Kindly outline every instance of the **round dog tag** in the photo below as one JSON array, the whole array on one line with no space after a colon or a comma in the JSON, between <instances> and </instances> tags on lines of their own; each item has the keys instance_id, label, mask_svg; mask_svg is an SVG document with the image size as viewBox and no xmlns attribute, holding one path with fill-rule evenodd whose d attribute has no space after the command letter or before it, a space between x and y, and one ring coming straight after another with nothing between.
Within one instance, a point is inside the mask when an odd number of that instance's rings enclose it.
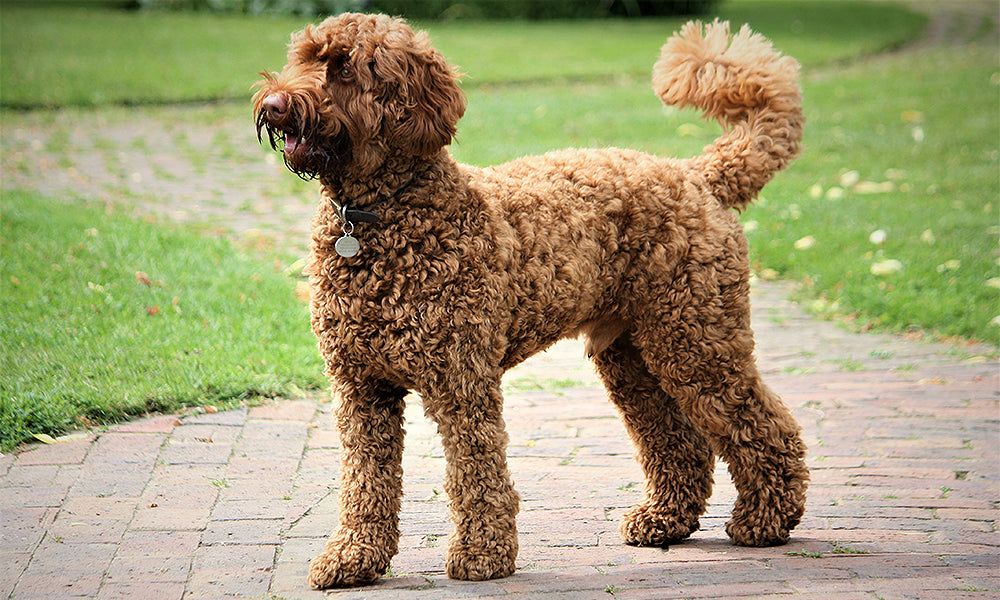
<instances>
[{"instance_id":1,"label":"round dog tag","mask_svg":"<svg viewBox=\"0 0 1000 600\"><path fill-rule=\"evenodd\" d=\"M357 239L348 234L346 234L335 242L335 249L338 254L343 257L348 258L355 256L360 251L360 245Z\"/></svg>"}]
</instances>

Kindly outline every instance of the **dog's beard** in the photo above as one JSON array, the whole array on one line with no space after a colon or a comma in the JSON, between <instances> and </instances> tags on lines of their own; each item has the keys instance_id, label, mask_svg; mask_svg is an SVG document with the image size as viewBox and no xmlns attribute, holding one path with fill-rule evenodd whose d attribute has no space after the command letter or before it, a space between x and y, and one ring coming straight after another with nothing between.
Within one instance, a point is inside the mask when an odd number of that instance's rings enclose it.
<instances>
[{"instance_id":1,"label":"dog's beard","mask_svg":"<svg viewBox=\"0 0 1000 600\"><path fill-rule=\"evenodd\" d=\"M312 180L336 170L349 162L350 154L350 145L345 134L340 135L333 138L316 140L291 134L285 134L282 151L285 165L292 172L304 180Z\"/></svg>"},{"instance_id":2,"label":"dog's beard","mask_svg":"<svg viewBox=\"0 0 1000 600\"><path fill-rule=\"evenodd\" d=\"M268 122L265 114L261 113L256 119L258 141L263 142L264 132L272 149L282 151L284 163L290 171L305 180L312 180L339 168L349 163L351 154L351 144L348 135L343 131L331 137L324 136L314 133L315 128L306 127L302 122L294 119L288 123L298 123L298 125L284 124L279 126Z\"/></svg>"}]
</instances>

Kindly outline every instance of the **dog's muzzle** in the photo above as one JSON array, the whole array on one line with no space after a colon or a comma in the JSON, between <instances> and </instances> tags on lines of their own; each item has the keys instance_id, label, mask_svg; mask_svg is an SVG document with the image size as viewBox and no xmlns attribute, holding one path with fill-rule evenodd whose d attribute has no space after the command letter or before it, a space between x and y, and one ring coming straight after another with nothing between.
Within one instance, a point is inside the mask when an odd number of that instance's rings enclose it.
<instances>
[{"instance_id":1,"label":"dog's muzzle","mask_svg":"<svg viewBox=\"0 0 1000 600\"><path fill-rule=\"evenodd\" d=\"M261 139L261 130L266 129L270 144L276 150L278 146L277 139L283 140L283 152L288 156L308 147L300 130L292 125L295 119L291 117L288 98L284 93L278 92L268 95L261 103L261 111L258 117L258 138Z\"/></svg>"}]
</instances>

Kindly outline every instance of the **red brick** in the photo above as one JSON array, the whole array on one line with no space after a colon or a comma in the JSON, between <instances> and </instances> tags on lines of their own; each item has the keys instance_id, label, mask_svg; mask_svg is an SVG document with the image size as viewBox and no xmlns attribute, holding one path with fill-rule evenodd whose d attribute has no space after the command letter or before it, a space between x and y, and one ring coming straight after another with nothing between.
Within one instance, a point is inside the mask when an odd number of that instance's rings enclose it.
<instances>
[{"instance_id":1,"label":"red brick","mask_svg":"<svg viewBox=\"0 0 1000 600\"><path fill-rule=\"evenodd\" d=\"M189 556L119 556L112 560L107 572L107 581L113 583L121 583L138 582L151 583L168 582L183 583L187 581L193 557Z\"/></svg>"},{"instance_id":2,"label":"red brick","mask_svg":"<svg viewBox=\"0 0 1000 600\"><path fill-rule=\"evenodd\" d=\"M201 531L185 531L167 530L161 531L149 530L131 531L125 533L117 552L116 557L146 557L151 558L181 556L192 556L199 545L202 533Z\"/></svg>"},{"instance_id":3,"label":"red brick","mask_svg":"<svg viewBox=\"0 0 1000 600\"><path fill-rule=\"evenodd\" d=\"M279 534L283 525L283 519L243 519L239 520L210 521L206 528L202 540L202 546L245 544L255 545L280 544Z\"/></svg>"},{"instance_id":4,"label":"red brick","mask_svg":"<svg viewBox=\"0 0 1000 600\"><path fill-rule=\"evenodd\" d=\"M655 590L651 588L635 589L624 588L613 596L617 600L633 600L658 598L662 599L731 598L737 598L748 595L785 594L789 593L789 589L780 583L772 582L750 583L691 586L663 587Z\"/></svg>"},{"instance_id":5,"label":"red brick","mask_svg":"<svg viewBox=\"0 0 1000 600\"><path fill-rule=\"evenodd\" d=\"M248 419L281 420L307 422L313 419L317 411L316 401L311 400L284 400L270 403L260 406L249 408Z\"/></svg>"},{"instance_id":6,"label":"red brick","mask_svg":"<svg viewBox=\"0 0 1000 600\"><path fill-rule=\"evenodd\" d=\"M182 426L177 428L170 437L171 441L194 443L233 444L243 431L241 427L210 424L198 424L186 423Z\"/></svg>"},{"instance_id":7,"label":"red brick","mask_svg":"<svg viewBox=\"0 0 1000 600\"><path fill-rule=\"evenodd\" d=\"M7 598L13 592L14 586L23 572L28 566L31 556L31 551L18 551L9 549L9 547L5 547L0 553L0 598Z\"/></svg>"},{"instance_id":8,"label":"red brick","mask_svg":"<svg viewBox=\"0 0 1000 600\"><path fill-rule=\"evenodd\" d=\"M27 508L42 507L59 507L68 495L68 485L63 486L41 487L8 487L0 488L0 507L23 507Z\"/></svg>"},{"instance_id":9,"label":"red brick","mask_svg":"<svg viewBox=\"0 0 1000 600\"><path fill-rule=\"evenodd\" d=\"M52 485L59 473L61 467L58 465L13 465L7 472L4 481L4 487L42 487Z\"/></svg>"},{"instance_id":10,"label":"red brick","mask_svg":"<svg viewBox=\"0 0 1000 600\"><path fill-rule=\"evenodd\" d=\"M232 452L232 446L228 443L216 443L196 441L175 441L170 439L159 454L158 461L167 464L223 464L227 463Z\"/></svg>"},{"instance_id":11,"label":"red brick","mask_svg":"<svg viewBox=\"0 0 1000 600\"><path fill-rule=\"evenodd\" d=\"M185 598L219 598L223 597L246 598L266 596L271 576L276 548L275 546L240 546L218 546L202 547L196 552Z\"/></svg>"},{"instance_id":12,"label":"red brick","mask_svg":"<svg viewBox=\"0 0 1000 600\"><path fill-rule=\"evenodd\" d=\"M134 519L129 526L129 530L174 530L178 531L191 530L203 530L208 523L211 510L211 506L192 508L158 508L140 507L136 512Z\"/></svg>"},{"instance_id":13,"label":"red brick","mask_svg":"<svg viewBox=\"0 0 1000 600\"><path fill-rule=\"evenodd\" d=\"M109 431L116 433L160 433L169 434L180 422L176 415L159 415L116 426Z\"/></svg>"},{"instance_id":14,"label":"red brick","mask_svg":"<svg viewBox=\"0 0 1000 600\"><path fill-rule=\"evenodd\" d=\"M87 439L53 444L42 444L32 445L29 450L18 454L15 464L20 466L31 465L61 465L82 463L91 446L93 436Z\"/></svg>"},{"instance_id":15,"label":"red brick","mask_svg":"<svg viewBox=\"0 0 1000 600\"><path fill-rule=\"evenodd\" d=\"M110 468L107 463L152 463L157 457L164 442L167 438L166 434L144 435L129 433L106 433L95 441L86 459L88 463L101 463L102 468Z\"/></svg>"},{"instance_id":16,"label":"red brick","mask_svg":"<svg viewBox=\"0 0 1000 600\"><path fill-rule=\"evenodd\" d=\"M101 584L102 574L96 570L88 571L79 571L33 572L30 568L21 577L16 585L13 597L19 600L50 600L54 598L64 598L81 596L86 597L96 597Z\"/></svg>"},{"instance_id":17,"label":"red brick","mask_svg":"<svg viewBox=\"0 0 1000 600\"><path fill-rule=\"evenodd\" d=\"M135 600L140 598L144 600L181 600L184 596L186 584L182 582L151 582L145 581L140 583L122 582L105 582L97 596L97 600Z\"/></svg>"}]
</instances>

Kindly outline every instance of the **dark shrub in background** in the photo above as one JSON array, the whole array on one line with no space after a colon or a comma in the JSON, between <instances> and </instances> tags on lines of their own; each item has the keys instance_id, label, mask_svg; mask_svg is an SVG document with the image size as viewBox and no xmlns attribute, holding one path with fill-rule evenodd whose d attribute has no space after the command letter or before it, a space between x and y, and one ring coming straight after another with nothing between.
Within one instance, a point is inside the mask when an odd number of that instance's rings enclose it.
<instances>
[{"instance_id":1,"label":"dark shrub in background","mask_svg":"<svg viewBox=\"0 0 1000 600\"><path fill-rule=\"evenodd\" d=\"M717 4L719 0L468 0L464 1L448 0L372 0L373 8L380 12L424 19L449 18L524 19L595 18L614 16L640 17L645 16L666 16L705 13Z\"/></svg>"},{"instance_id":2,"label":"dark shrub in background","mask_svg":"<svg viewBox=\"0 0 1000 600\"><path fill-rule=\"evenodd\" d=\"M133 5L146 9L191 10L251 14L288 14L318 16L351 11L364 12L382 12L414 19L444 19L459 18L482 19L553 19L664 16L708 13L720 0L134 0Z\"/></svg>"}]
</instances>

